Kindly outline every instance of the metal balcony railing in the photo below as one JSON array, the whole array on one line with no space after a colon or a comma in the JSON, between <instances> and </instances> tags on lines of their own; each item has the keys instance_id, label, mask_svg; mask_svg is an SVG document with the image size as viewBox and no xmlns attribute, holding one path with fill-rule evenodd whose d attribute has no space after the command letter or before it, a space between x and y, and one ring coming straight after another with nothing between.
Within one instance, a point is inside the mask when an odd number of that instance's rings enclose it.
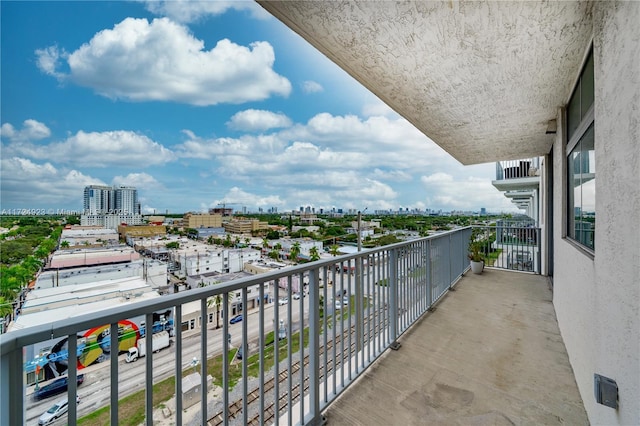
<instances>
[{"instance_id":1,"label":"metal balcony railing","mask_svg":"<svg viewBox=\"0 0 640 426\"><path fill-rule=\"evenodd\" d=\"M498 220L495 226L474 226L472 238L480 247L485 266L503 269L531 272L541 274L541 229L535 226L535 221L504 221Z\"/></svg>"},{"instance_id":2,"label":"metal balcony railing","mask_svg":"<svg viewBox=\"0 0 640 426\"><path fill-rule=\"evenodd\" d=\"M47 397L41 394L47 383L38 382L44 370L55 368L68 378L63 396L74 402L79 394L83 403L69 405L66 422L72 426L82 421L83 417L104 407L107 422L114 425L133 413L119 410L138 397L143 411L137 414L150 426L157 406L173 406L174 424L266 424L313 424L322 421L321 413L385 351L396 346L396 339L446 293L468 267L467 251L472 229L468 227L433 236L306 264L234 281L170 295L58 321L53 318L50 324L10 332L0 336L0 425L36 424L39 416L60 397ZM198 412L195 419L185 419L185 409L194 399L187 385L197 379ZM145 322L158 339L141 339L144 330L127 329L123 324L135 324ZM242 319L231 319L231 302L241 299ZM55 349L34 360L34 348L43 342ZM129 347L148 355L135 362L125 362ZM189 302L197 303L196 317L186 312ZM170 316L157 323L158 312L170 312ZM215 386L220 388L219 397L207 392ZM172 337L168 348L161 341L168 334ZM110 345L111 336L118 336L118 344ZM88 334L88 330L101 330L99 336ZM104 362L82 366L93 359ZM36 370L26 374L37 363Z\"/></svg>"},{"instance_id":3,"label":"metal balcony railing","mask_svg":"<svg viewBox=\"0 0 640 426\"><path fill-rule=\"evenodd\" d=\"M539 176L540 170L540 157L518 160L501 161L496 163L496 180L504 180Z\"/></svg>"}]
</instances>

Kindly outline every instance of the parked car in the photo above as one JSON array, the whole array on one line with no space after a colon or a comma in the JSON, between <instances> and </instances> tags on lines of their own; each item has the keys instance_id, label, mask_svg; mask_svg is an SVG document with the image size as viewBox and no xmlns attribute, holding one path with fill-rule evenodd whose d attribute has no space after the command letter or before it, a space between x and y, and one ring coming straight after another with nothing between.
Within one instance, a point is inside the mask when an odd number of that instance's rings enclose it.
<instances>
[{"instance_id":1,"label":"parked car","mask_svg":"<svg viewBox=\"0 0 640 426\"><path fill-rule=\"evenodd\" d=\"M231 318L230 323L230 324L234 324L242 321L243 320L243 316L242 313Z\"/></svg>"},{"instance_id":2,"label":"parked car","mask_svg":"<svg viewBox=\"0 0 640 426\"><path fill-rule=\"evenodd\" d=\"M338 310L342 309L343 303L342 303L338 300L336 300L334 304L336 310Z\"/></svg>"},{"instance_id":3,"label":"parked car","mask_svg":"<svg viewBox=\"0 0 640 426\"><path fill-rule=\"evenodd\" d=\"M280 305L284 305L288 303L288 299L287 297L283 297L279 299L278 304Z\"/></svg>"},{"instance_id":4,"label":"parked car","mask_svg":"<svg viewBox=\"0 0 640 426\"><path fill-rule=\"evenodd\" d=\"M44 399L67 391L68 387L68 377L66 376L55 380L47 385L41 387L33 393L36 400ZM84 380L84 375L80 373L77 377L77 384L78 386L82 384Z\"/></svg>"},{"instance_id":5,"label":"parked car","mask_svg":"<svg viewBox=\"0 0 640 426\"><path fill-rule=\"evenodd\" d=\"M68 400L69 399L65 398L55 403L53 406L52 406L44 413L40 417L38 421L38 425L47 425L51 423L65 414L68 410ZM77 403L80 403L80 398L76 394L76 399Z\"/></svg>"},{"instance_id":6,"label":"parked car","mask_svg":"<svg viewBox=\"0 0 640 426\"><path fill-rule=\"evenodd\" d=\"M293 299L298 300L301 298L300 293L297 292L293 294Z\"/></svg>"}]
</instances>

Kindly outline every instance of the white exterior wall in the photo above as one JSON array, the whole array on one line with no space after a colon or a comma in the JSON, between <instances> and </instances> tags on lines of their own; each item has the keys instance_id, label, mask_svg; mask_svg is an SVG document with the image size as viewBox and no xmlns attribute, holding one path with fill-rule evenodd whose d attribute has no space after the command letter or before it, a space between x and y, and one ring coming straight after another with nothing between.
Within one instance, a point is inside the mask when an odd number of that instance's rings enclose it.
<instances>
[{"instance_id":1,"label":"white exterior wall","mask_svg":"<svg viewBox=\"0 0 640 426\"><path fill-rule=\"evenodd\" d=\"M565 214L563 207L563 178L565 156L561 146L561 132L554 146L554 303L559 325L589 420L594 425L640 425L640 265L640 133L639 126L640 109L639 79L640 61L640 2L599 2L594 5L595 116L596 210L595 256L591 258L561 237ZM594 395L594 372L617 381L620 407L616 410L596 403Z\"/></svg>"},{"instance_id":2,"label":"white exterior wall","mask_svg":"<svg viewBox=\"0 0 640 426\"><path fill-rule=\"evenodd\" d=\"M251 249L244 249L240 250L221 250L217 252L209 252L205 255L199 256L189 256L184 263L186 270L186 275L190 276L215 272L227 273L240 272L244 270L244 263L260 258L260 251Z\"/></svg>"}]
</instances>

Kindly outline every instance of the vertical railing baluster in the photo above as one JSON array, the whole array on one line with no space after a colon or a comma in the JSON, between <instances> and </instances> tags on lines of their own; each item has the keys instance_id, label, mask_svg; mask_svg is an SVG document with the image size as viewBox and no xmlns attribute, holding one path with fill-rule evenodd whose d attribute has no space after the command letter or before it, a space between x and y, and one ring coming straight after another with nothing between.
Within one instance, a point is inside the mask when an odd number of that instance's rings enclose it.
<instances>
[{"instance_id":1,"label":"vertical railing baluster","mask_svg":"<svg viewBox=\"0 0 640 426\"><path fill-rule=\"evenodd\" d=\"M116 322L110 325L110 345L111 349L110 364L110 424L114 425L118 425L118 409L119 405L118 401L119 393L119 379L118 362L119 344L118 323Z\"/></svg>"},{"instance_id":2,"label":"vertical railing baluster","mask_svg":"<svg viewBox=\"0 0 640 426\"><path fill-rule=\"evenodd\" d=\"M181 325L182 321L182 305L179 304L175 306L174 327L174 331L176 339L175 358L175 388L176 410L176 425L182 425L182 409L183 405L182 400L182 376L183 378L182 369L182 329ZM110 424L118 424L113 422Z\"/></svg>"},{"instance_id":3,"label":"vertical railing baluster","mask_svg":"<svg viewBox=\"0 0 640 426\"><path fill-rule=\"evenodd\" d=\"M207 311L207 298L202 298L200 301L200 320L201 342L201 350L200 352L201 362L200 368L201 378L201 423L206 426L208 420L207 411L207 363L208 359L207 352L207 329L206 325Z\"/></svg>"},{"instance_id":4,"label":"vertical railing baluster","mask_svg":"<svg viewBox=\"0 0 640 426\"><path fill-rule=\"evenodd\" d=\"M222 370L223 380L222 386L223 390L223 421L225 426L229 424L229 349L229 345L228 338L223 338L223 366ZM224 308L223 313L223 336L229 336L229 321L231 313L229 307L229 293L225 292L223 295L223 304Z\"/></svg>"},{"instance_id":5,"label":"vertical railing baluster","mask_svg":"<svg viewBox=\"0 0 640 426\"><path fill-rule=\"evenodd\" d=\"M244 425L248 424L248 365L249 353L248 330L248 320L249 322L247 306L247 289L245 286L242 290L241 301L242 299L242 310L241 314L243 315L242 328L243 342L242 347L242 399L243 423ZM206 421L203 421L202 425L206 425Z\"/></svg>"},{"instance_id":6,"label":"vertical railing baluster","mask_svg":"<svg viewBox=\"0 0 640 426\"><path fill-rule=\"evenodd\" d=\"M145 416L146 414L145 423L149 426L153 426L153 345L152 347L153 339L153 317L152 313L147 313L145 316L145 351L146 353L145 360Z\"/></svg>"},{"instance_id":7,"label":"vertical railing baluster","mask_svg":"<svg viewBox=\"0 0 640 426\"><path fill-rule=\"evenodd\" d=\"M390 268L389 281L389 308L390 342L390 347L393 349L398 349L399 345L397 341L398 333L398 275L398 249L392 249L389 253L389 264Z\"/></svg>"},{"instance_id":8,"label":"vertical railing baluster","mask_svg":"<svg viewBox=\"0 0 640 426\"><path fill-rule=\"evenodd\" d=\"M77 421L77 405L76 401L77 395L77 354L78 350L77 339L77 334L75 333L68 335L67 345L68 353L68 367L67 372L68 382L68 390L67 394L68 406L68 422L71 426L75 426Z\"/></svg>"},{"instance_id":9,"label":"vertical railing baluster","mask_svg":"<svg viewBox=\"0 0 640 426\"><path fill-rule=\"evenodd\" d=\"M319 424L320 416L319 385L319 353L320 349L319 342L319 333L320 331L318 309L314 309L310 311L309 328L309 399L310 405L309 410L312 417L312 424ZM318 269L315 268L309 272L310 288L309 303L313 306L318 306L319 291L318 280ZM305 399L301 388L301 402ZM304 417L303 415L300 420L303 421Z\"/></svg>"},{"instance_id":10,"label":"vertical railing baluster","mask_svg":"<svg viewBox=\"0 0 640 426\"><path fill-rule=\"evenodd\" d=\"M259 310L258 314L259 320L259 421L261 425L265 423L264 413L265 409L265 391L264 387L265 365L265 351L264 306L264 286L262 283L259 287L259 293L258 297L259 301ZM279 335L274 334L274 339L273 343L274 351L278 351Z\"/></svg>"}]
</instances>

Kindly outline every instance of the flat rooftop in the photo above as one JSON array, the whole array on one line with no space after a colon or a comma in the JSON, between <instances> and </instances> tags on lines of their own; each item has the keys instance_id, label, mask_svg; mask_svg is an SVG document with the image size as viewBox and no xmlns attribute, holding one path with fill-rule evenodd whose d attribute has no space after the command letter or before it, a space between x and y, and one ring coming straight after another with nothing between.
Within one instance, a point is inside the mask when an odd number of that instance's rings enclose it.
<instances>
[{"instance_id":1,"label":"flat rooftop","mask_svg":"<svg viewBox=\"0 0 640 426\"><path fill-rule=\"evenodd\" d=\"M589 423L558 327L547 278L537 275L487 269L480 275L466 274L435 308L398 339L402 346L398 351L388 351L325 412L328 424L341 425L543 425L585 425Z\"/></svg>"}]
</instances>

